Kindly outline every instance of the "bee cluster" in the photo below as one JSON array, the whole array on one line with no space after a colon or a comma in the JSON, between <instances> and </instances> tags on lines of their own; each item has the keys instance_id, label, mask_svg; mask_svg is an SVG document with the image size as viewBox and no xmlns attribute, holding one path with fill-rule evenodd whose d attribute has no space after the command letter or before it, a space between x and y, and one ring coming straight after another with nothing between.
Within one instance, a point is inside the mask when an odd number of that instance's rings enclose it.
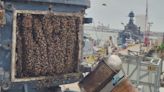
<instances>
[{"instance_id":1,"label":"bee cluster","mask_svg":"<svg viewBox=\"0 0 164 92\"><path fill-rule=\"evenodd\" d=\"M81 21L80 17L74 16L66 16L62 15L62 16L51 14L40 15L38 14L27 14L19 13L21 14L17 14L17 18L16 39L16 78L31 77L48 76L52 76L70 73L76 72L77 71L79 51L79 36L78 34L80 30Z\"/></svg>"},{"instance_id":2,"label":"bee cluster","mask_svg":"<svg viewBox=\"0 0 164 92\"><path fill-rule=\"evenodd\" d=\"M3 27L4 24L6 24L5 14L5 10L1 9L1 6L0 9L0 27Z\"/></svg>"}]
</instances>

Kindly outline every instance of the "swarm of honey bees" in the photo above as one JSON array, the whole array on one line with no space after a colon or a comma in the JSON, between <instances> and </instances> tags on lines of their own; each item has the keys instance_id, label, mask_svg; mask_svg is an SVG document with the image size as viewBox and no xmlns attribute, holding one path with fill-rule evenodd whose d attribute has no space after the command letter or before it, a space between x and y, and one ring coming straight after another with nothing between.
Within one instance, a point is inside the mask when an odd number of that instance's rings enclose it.
<instances>
[{"instance_id":1,"label":"swarm of honey bees","mask_svg":"<svg viewBox=\"0 0 164 92\"><path fill-rule=\"evenodd\" d=\"M0 27L4 27L3 26L6 22L5 15L5 11L3 9L2 10L0 6Z\"/></svg>"},{"instance_id":2,"label":"swarm of honey bees","mask_svg":"<svg viewBox=\"0 0 164 92\"><path fill-rule=\"evenodd\" d=\"M31 77L48 76L52 76L70 73L76 72L77 70L78 63L79 49L79 34L78 34L80 30L81 21L80 17L74 16L66 16L62 15L62 16L51 14L40 15L38 14L28 14L19 13L17 15L16 42L16 78Z\"/></svg>"}]
</instances>

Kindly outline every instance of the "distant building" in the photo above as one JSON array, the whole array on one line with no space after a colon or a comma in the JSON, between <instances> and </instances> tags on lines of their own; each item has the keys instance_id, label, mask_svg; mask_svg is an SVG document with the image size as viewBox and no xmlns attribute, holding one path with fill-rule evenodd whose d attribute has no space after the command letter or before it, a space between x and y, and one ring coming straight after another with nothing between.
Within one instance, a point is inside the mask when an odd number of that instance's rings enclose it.
<instances>
[{"instance_id":1,"label":"distant building","mask_svg":"<svg viewBox=\"0 0 164 92\"><path fill-rule=\"evenodd\" d=\"M146 21L145 23L146 18L145 15L137 15L135 16L136 20L136 24L139 26L141 31L144 32L145 30L145 25Z\"/></svg>"},{"instance_id":2,"label":"distant building","mask_svg":"<svg viewBox=\"0 0 164 92\"><path fill-rule=\"evenodd\" d=\"M113 41L115 45L117 45L119 36L119 33L122 31L118 29L110 29L109 27L105 26L84 26L84 32L85 34L89 34L93 39L100 42L99 46L100 45L102 45L106 42L105 41L109 39L109 36L112 36Z\"/></svg>"}]
</instances>

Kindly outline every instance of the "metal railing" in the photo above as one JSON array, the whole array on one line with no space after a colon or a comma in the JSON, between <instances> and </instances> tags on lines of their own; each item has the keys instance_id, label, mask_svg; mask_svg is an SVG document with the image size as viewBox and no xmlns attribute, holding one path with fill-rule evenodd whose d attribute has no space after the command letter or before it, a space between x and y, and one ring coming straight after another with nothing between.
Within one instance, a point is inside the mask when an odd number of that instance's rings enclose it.
<instances>
[{"instance_id":1,"label":"metal railing","mask_svg":"<svg viewBox=\"0 0 164 92\"><path fill-rule=\"evenodd\" d=\"M136 54L131 55L127 55L121 56L123 63L123 70L128 76L128 77L136 86L143 85L144 92L159 92L160 84L161 65L161 60L160 58L146 57L140 55L135 53Z\"/></svg>"}]
</instances>

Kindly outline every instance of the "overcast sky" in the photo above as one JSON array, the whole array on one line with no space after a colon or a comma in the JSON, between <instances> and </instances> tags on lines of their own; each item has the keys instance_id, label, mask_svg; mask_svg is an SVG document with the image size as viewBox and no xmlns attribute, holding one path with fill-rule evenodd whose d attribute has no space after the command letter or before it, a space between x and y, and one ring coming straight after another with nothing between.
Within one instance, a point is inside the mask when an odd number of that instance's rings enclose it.
<instances>
[{"instance_id":1,"label":"overcast sky","mask_svg":"<svg viewBox=\"0 0 164 92\"><path fill-rule=\"evenodd\" d=\"M145 10L146 4L146 0L91 0L91 8L86 11L87 15L85 16L92 17L94 19L94 23L96 24L100 23L99 22L104 24L105 25L110 25L111 28L119 29L123 29L123 25L121 25L121 21L122 22L126 24L128 22L129 18L128 19L128 14L130 11L134 11L135 15L140 15L145 14L146 8ZM160 31L164 32L164 0L149 0L149 21L152 22L153 22L153 24L151 28L154 31ZM105 6L101 5L104 3L107 5Z\"/></svg>"}]
</instances>

